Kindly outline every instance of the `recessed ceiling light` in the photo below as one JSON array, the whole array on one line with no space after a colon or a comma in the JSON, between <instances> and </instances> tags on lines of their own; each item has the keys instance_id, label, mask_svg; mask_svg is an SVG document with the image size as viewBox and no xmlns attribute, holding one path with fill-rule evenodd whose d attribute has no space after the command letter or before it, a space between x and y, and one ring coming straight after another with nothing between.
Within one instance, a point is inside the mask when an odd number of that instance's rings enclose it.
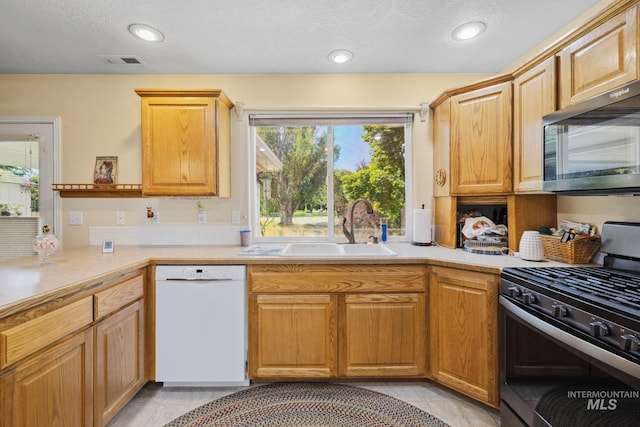
<instances>
[{"instance_id":1,"label":"recessed ceiling light","mask_svg":"<svg viewBox=\"0 0 640 427\"><path fill-rule=\"evenodd\" d=\"M342 64L347 62L351 60L353 57L353 53L347 50L336 50L331 52L328 56L329 60L333 62L338 64Z\"/></svg>"},{"instance_id":2,"label":"recessed ceiling light","mask_svg":"<svg viewBox=\"0 0 640 427\"><path fill-rule=\"evenodd\" d=\"M462 41L471 39L477 37L484 32L486 28L486 24L477 20L476 22L472 22L466 23L456 28L452 33L452 38L455 40Z\"/></svg>"},{"instance_id":3,"label":"recessed ceiling light","mask_svg":"<svg viewBox=\"0 0 640 427\"><path fill-rule=\"evenodd\" d=\"M164 35L158 30L150 26L143 24L131 24L128 28L130 33L136 37L146 41L153 42L162 42L164 39Z\"/></svg>"}]
</instances>

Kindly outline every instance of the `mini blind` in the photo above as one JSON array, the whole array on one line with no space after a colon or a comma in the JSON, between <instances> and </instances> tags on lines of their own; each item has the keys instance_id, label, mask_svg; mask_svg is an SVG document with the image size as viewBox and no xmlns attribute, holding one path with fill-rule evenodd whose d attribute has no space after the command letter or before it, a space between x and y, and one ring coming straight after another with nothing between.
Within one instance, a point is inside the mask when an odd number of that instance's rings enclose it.
<instances>
[{"instance_id":1,"label":"mini blind","mask_svg":"<svg viewBox=\"0 0 640 427\"><path fill-rule=\"evenodd\" d=\"M273 114L256 114L249 114L249 124L252 126L271 126L284 125L293 126L338 125L379 125L409 124L413 123L414 113L389 113L391 114L377 113L347 114L333 113L297 113L287 114L283 113Z\"/></svg>"}]
</instances>

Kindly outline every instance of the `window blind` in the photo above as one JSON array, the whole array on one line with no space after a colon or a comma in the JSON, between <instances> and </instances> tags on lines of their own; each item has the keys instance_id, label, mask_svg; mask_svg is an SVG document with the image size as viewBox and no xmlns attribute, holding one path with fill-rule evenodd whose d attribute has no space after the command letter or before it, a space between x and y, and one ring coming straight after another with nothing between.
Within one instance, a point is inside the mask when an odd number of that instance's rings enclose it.
<instances>
[{"instance_id":1,"label":"window blind","mask_svg":"<svg viewBox=\"0 0 640 427\"><path fill-rule=\"evenodd\" d=\"M301 114L297 113L259 114L249 114L249 124L252 126L274 126L283 125L298 126L343 125L374 125L378 124L382 125L409 124L413 123L413 113L392 113L388 114L378 113L347 114L333 113L305 113Z\"/></svg>"}]
</instances>

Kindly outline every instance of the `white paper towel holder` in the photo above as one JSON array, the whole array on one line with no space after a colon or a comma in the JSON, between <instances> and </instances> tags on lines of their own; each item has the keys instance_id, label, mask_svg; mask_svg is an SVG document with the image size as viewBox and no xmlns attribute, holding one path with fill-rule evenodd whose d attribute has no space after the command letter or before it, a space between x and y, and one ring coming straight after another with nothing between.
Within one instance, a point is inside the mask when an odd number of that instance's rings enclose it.
<instances>
[{"instance_id":1,"label":"white paper towel holder","mask_svg":"<svg viewBox=\"0 0 640 427\"><path fill-rule=\"evenodd\" d=\"M432 236L431 237L429 240L429 242L421 242L414 240L412 240L411 244L417 246L431 246L433 245ZM414 227L416 227L415 220L415 215L414 218ZM423 211L425 207L425 206L423 203L422 208Z\"/></svg>"}]
</instances>

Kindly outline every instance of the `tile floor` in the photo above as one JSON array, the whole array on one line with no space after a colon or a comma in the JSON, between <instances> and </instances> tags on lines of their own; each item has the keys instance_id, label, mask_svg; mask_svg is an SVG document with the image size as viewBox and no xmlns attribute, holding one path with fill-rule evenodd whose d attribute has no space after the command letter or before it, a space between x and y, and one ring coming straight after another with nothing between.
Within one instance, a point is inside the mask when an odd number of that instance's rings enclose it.
<instances>
[{"instance_id":1,"label":"tile floor","mask_svg":"<svg viewBox=\"0 0 640 427\"><path fill-rule=\"evenodd\" d=\"M439 418L453 427L494 427L500 425L498 411L494 410L431 382L395 382L391 383L375 382L344 382L344 384L362 387L389 395L414 405ZM155 383L149 383L137 394L109 424L108 427L160 427L188 411L208 402L242 389L233 387L217 388L167 388Z\"/></svg>"}]
</instances>

